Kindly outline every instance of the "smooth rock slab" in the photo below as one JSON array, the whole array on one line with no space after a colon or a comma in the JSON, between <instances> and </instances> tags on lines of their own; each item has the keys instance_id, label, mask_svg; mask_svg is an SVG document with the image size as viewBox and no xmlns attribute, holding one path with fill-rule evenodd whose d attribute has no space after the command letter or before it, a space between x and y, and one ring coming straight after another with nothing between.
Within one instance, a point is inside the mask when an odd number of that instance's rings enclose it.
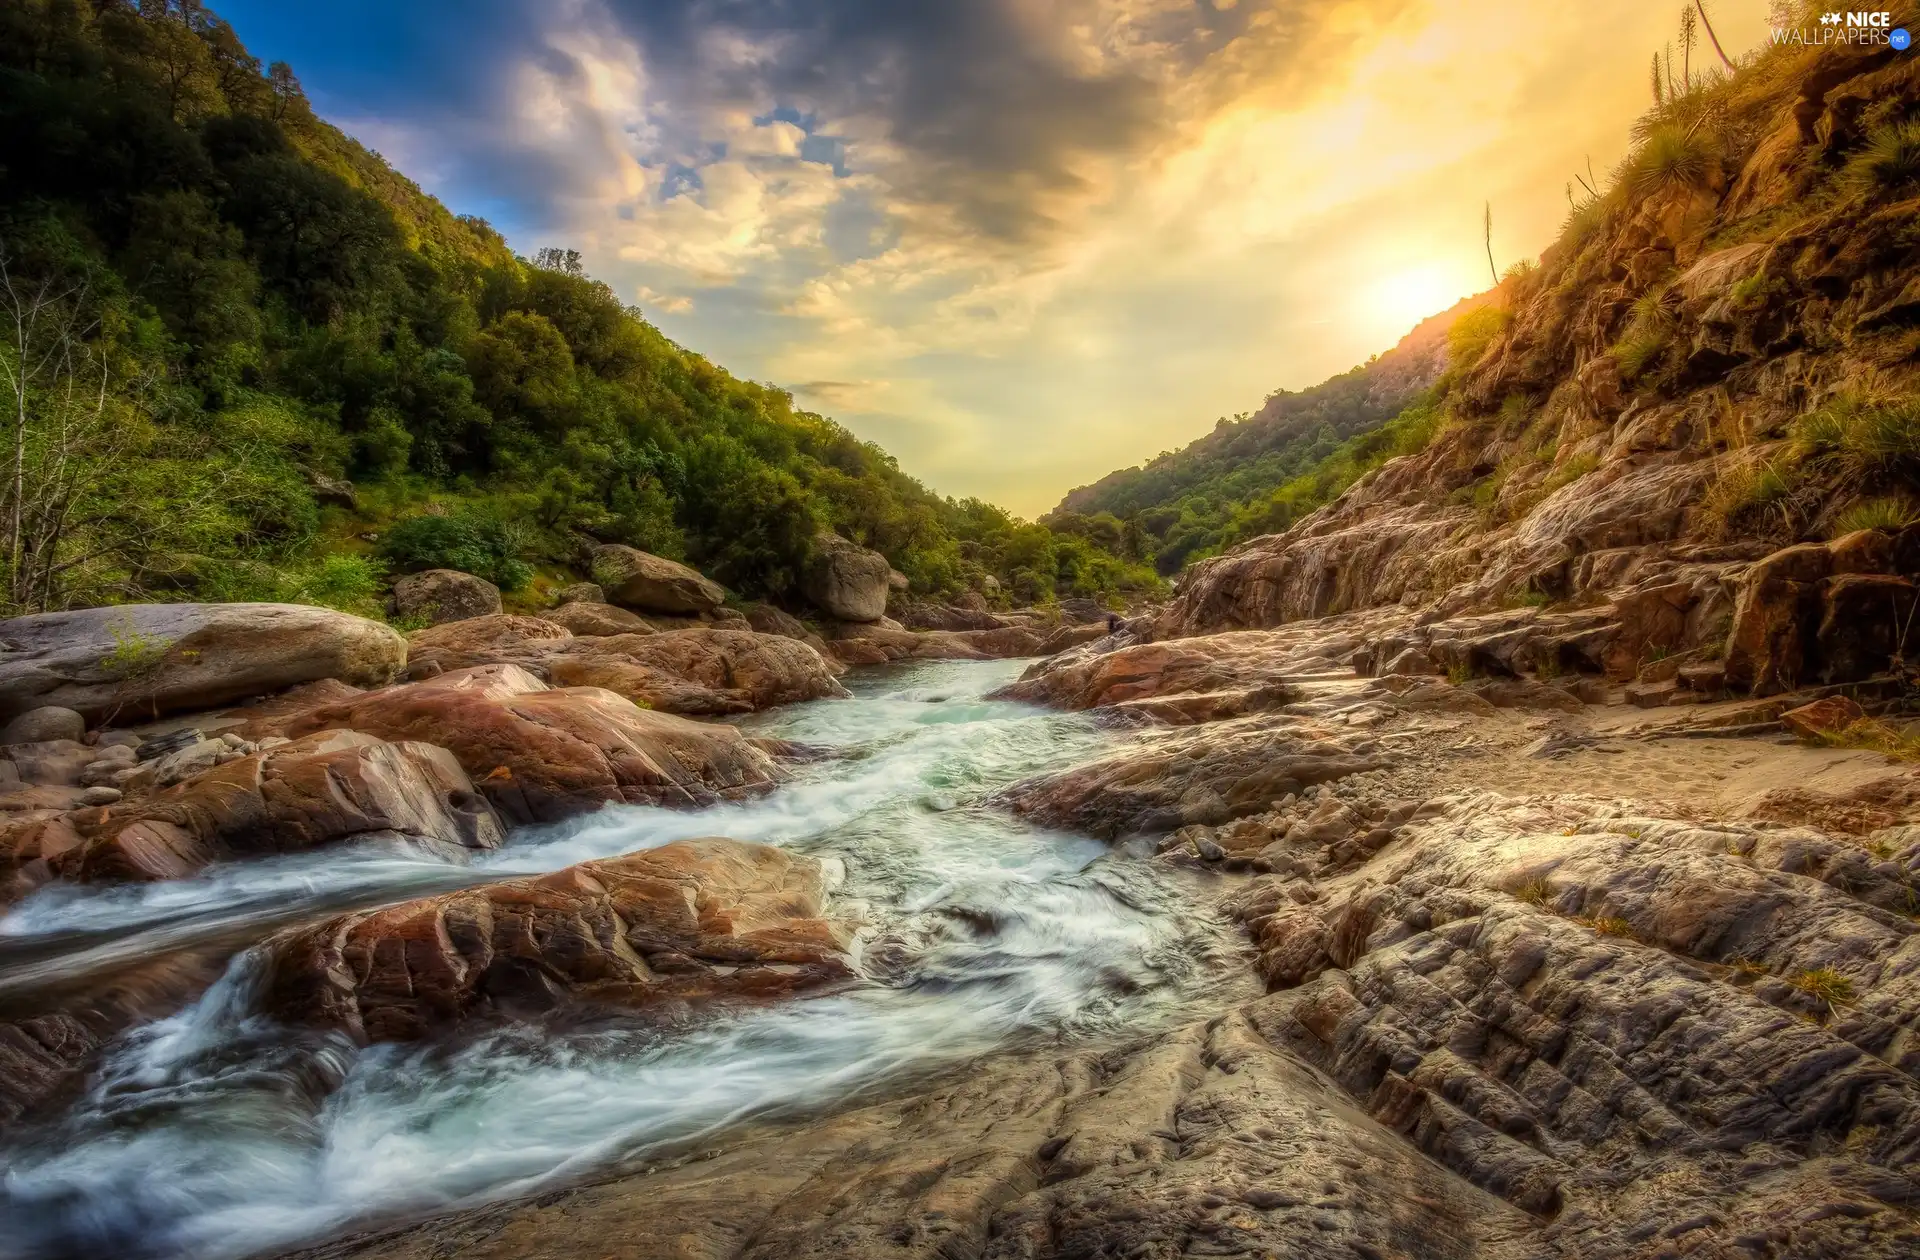
<instances>
[{"instance_id":1,"label":"smooth rock slab","mask_svg":"<svg viewBox=\"0 0 1920 1260\"><path fill-rule=\"evenodd\" d=\"M421 740L447 748L494 805L513 822L555 821L611 803L697 807L768 791L784 777L774 763L733 728L645 710L615 693L594 687L552 689L516 665L494 665L451 671L429 680L363 694L277 720L273 727L290 737L331 728L359 730L392 740Z\"/></svg>"},{"instance_id":2,"label":"smooth rock slab","mask_svg":"<svg viewBox=\"0 0 1920 1260\"><path fill-rule=\"evenodd\" d=\"M0 622L0 718L11 718L39 706L54 705L80 712L91 724L114 720L127 724L165 714L211 708L320 679L337 679L355 686L380 686L392 680L406 663L406 643L399 633L380 623L322 608L274 604L133 604L27 616Z\"/></svg>"},{"instance_id":3,"label":"smooth rock slab","mask_svg":"<svg viewBox=\"0 0 1920 1260\"><path fill-rule=\"evenodd\" d=\"M177 786L138 801L76 815L70 828L19 828L7 857L16 870L39 860L56 877L82 881L184 878L214 860L294 852L351 841L405 840L453 858L500 845L505 828L449 752L413 741L390 743L355 731L329 730L209 768Z\"/></svg>"},{"instance_id":4,"label":"smooth rock slab","mask_svg":"<svg viewBox=\"0 0 1920 1260\"><path fill-rule=\"evenodd\" d=\"M819 860L772 847L723 839L683 841L620 858L586 863L544 876L491 884L374 911L345 915L275 942L265 1006L286 1022L340 1029L361 1041L414 1040L476 1018L531 1018L564 1007L638 1009L673 1014L692 1004L727 998L769 999L852 977L852 924L824 917L828 875Z\"/></svg>"}]
</instances>

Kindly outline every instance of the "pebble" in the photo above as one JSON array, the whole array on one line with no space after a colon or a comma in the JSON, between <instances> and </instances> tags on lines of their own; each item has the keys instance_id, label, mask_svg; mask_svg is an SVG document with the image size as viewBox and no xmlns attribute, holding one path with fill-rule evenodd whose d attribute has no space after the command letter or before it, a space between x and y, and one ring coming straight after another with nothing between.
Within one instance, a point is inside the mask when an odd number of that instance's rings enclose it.
<instances>
[{"instance_id":1,"label":"pebble","mask_svg":"<svg viewBox=\"0 0 1920 1260\"><path fill-rule=\"evenodd\" d=\"M122 800L123 794L118 788L100 785L86 788L80 795L80 803L85 806L100 806L113 804Z\"/></svg>"}]
</instances>

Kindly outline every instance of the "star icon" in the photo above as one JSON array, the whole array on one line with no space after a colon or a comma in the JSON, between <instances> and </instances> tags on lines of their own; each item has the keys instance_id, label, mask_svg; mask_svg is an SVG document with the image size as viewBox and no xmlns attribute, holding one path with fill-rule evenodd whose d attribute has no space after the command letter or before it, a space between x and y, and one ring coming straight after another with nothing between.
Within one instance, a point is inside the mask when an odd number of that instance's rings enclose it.
<instances>
[{"instance_id":1,"label":"star icon","mask_svg":"<svg viewBox=\"0 0 1920 1260\"><path fill-rule=\"evenodd\" d=\"M1841 21L1841 15L1838 13L1826 13L1822 15L1820 20L1823 25L1838 25Z\"/></svg>"}]
</instances>

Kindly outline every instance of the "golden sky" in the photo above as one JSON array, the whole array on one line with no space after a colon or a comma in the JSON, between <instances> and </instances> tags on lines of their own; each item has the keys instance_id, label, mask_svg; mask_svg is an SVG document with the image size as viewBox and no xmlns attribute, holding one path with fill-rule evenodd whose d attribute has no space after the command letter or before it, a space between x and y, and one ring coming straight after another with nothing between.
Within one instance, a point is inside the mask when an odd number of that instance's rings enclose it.
<instances>
[{"instance_id":1,"label":"golden sky","mask_svg":"<svg viewBox=\"0 0 1920 1260\"><path fill-rule=\"evenodd\" d=\"M674 338L743 376L778 384L896 454L904 467L943 493L984 496L1028 516L1046 511L1070 488L1189 441L1278 388L1305 388L1386 348L1420 318L1489 283L1480 214L1491 201L1496 263L1538 255L1567 211L1563 185L1589 162L1603 176L1624 153L1629 121L1649 103L1648 58L1677 34L1680 0L951 0L922 4L891 0L565 0L531 9L463 117L347 117L348 125L464 212L488 196L518 249L565 243ZM1766 0L1717 0L1708 10L1734 56L1765 40Z\"/></svg>"}]
</instances>

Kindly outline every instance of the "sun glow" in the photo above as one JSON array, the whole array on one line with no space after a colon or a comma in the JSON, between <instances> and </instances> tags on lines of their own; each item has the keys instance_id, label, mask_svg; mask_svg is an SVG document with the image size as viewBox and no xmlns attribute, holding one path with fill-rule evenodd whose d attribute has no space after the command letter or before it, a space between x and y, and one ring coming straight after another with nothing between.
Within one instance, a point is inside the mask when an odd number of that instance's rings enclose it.
<instances>
[{"instance_id":1,"label":"sun glow","mask_svg":"<svg viewBox=\"0 0 1920 1260\"><path fill-rule=\"evenodd\" d=\"M1371 286L1365 305L1367 315L1384 330L1390 328L1392 337L1402 335L1422 320L1447 308L1466 291L1455 276L1439 266L1421 266L1385 276Z\"/></svg>"}]
</instances>

